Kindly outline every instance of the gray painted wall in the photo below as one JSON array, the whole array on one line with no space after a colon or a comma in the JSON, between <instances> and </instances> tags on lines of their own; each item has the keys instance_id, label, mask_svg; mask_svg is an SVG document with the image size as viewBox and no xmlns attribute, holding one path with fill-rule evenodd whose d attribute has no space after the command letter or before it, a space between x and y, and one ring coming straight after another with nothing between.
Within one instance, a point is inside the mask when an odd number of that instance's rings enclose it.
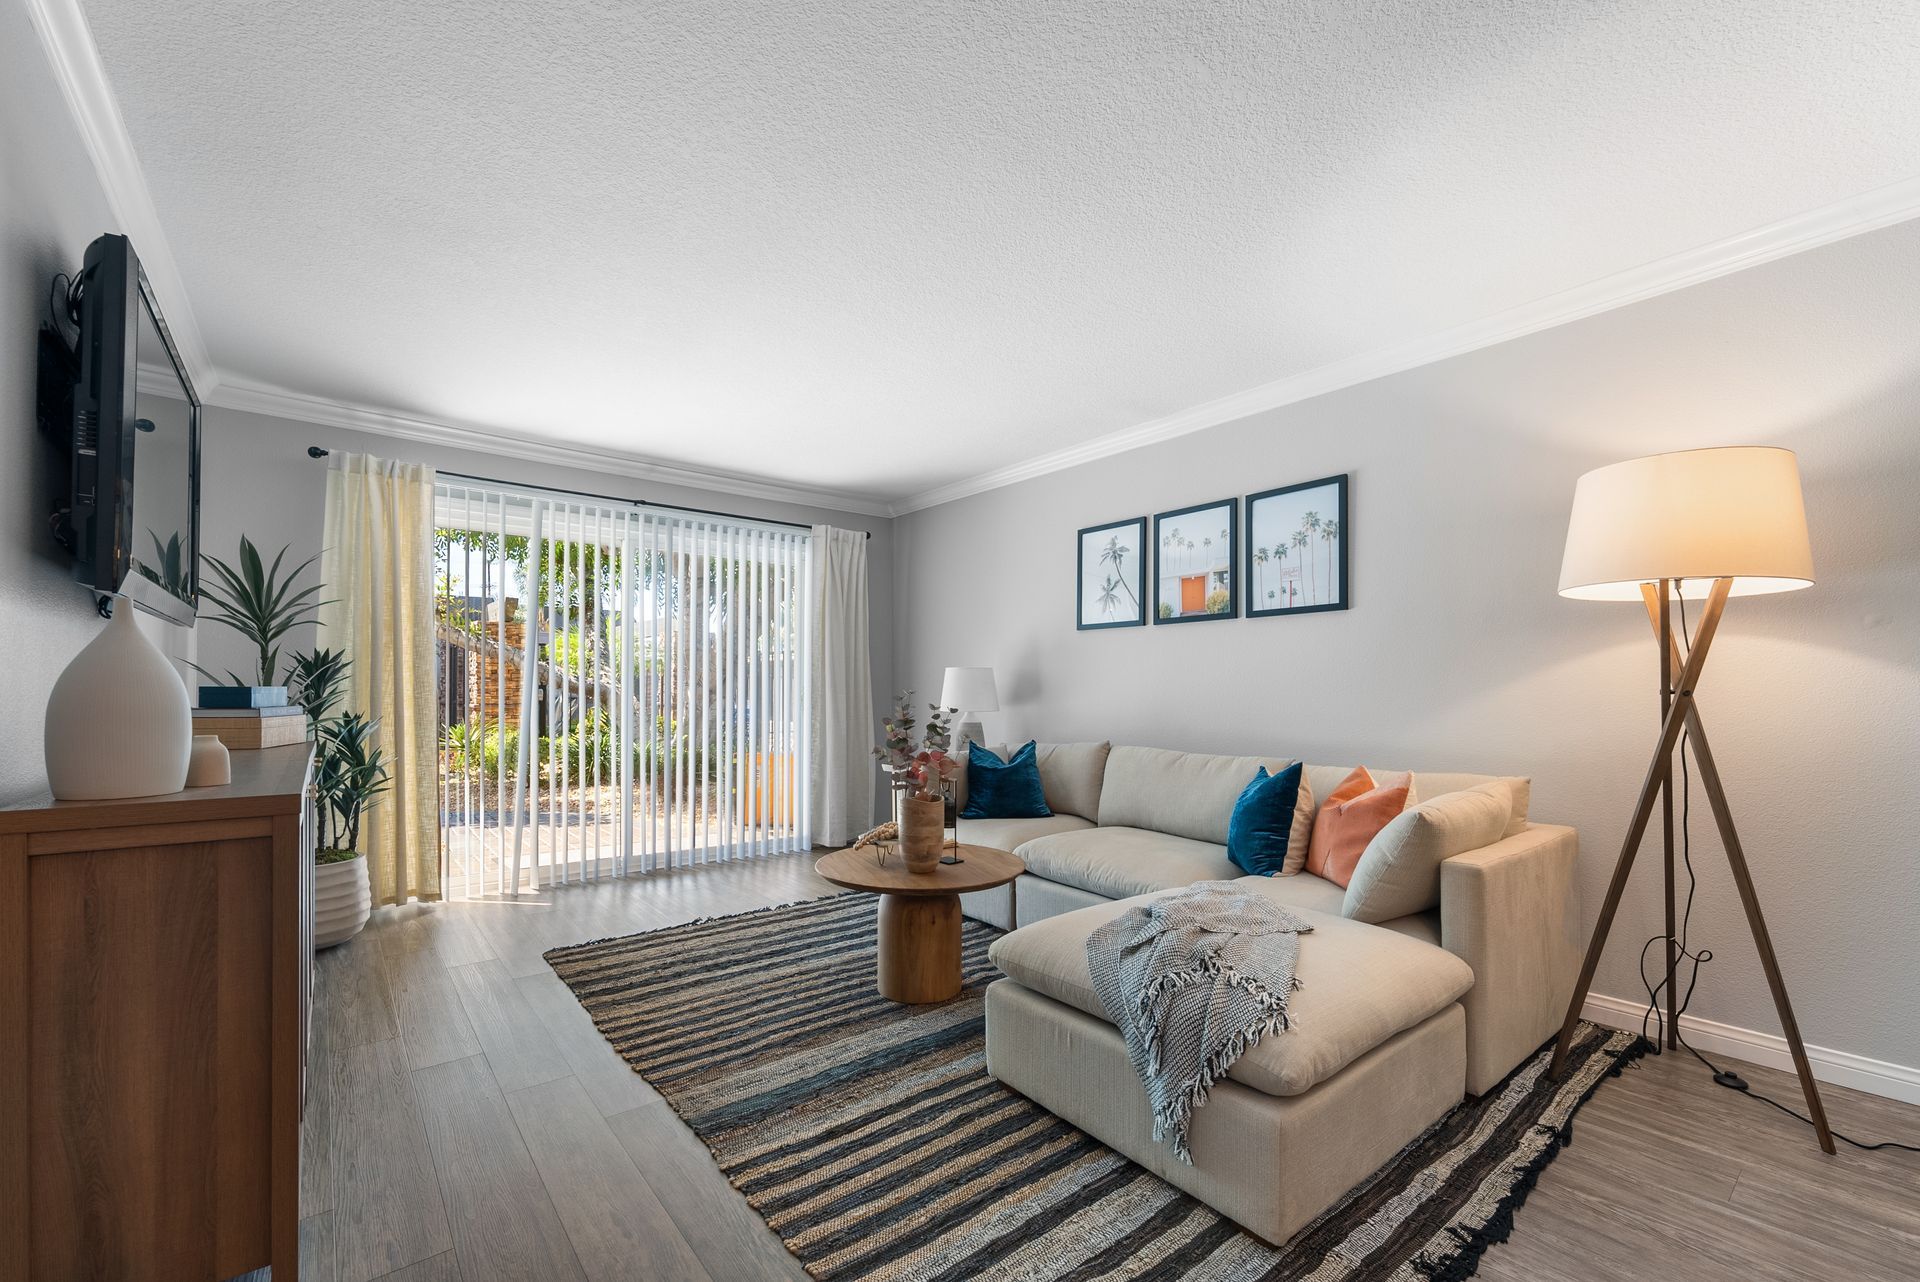
<instances>
[{"instance_id":1,"label":"gray painted wall","mask_svg":"<svg viewBox=\"0 0 1920 1282\"><path fill-rule=\"evenodd\" d=\"M1909 223L1466 356L898 519L897 663L903 682L933 693L945 664L994 665L1005 710L985 720L990 740L1097 738L1209 751L1303 755L1311 761L1530 773L1536 818L1577 825L1588 914L1601 898L1658 725L1656 651L1640 608L1563 600L1554 592L1573 481L1603 463L1661 450L1725 443L1774 443L1799 451L1819 582L1811 591L1732 602L1701 689L1702 707L1809 1042L1920 1067L1920 1029L1912 1018L1920 908L1914 797L1920 754L1920 223ZM1346 471L1352 474L1352 610L1339 613L1084 633L1073 630L1075 529ZM1779 1031L1703 798L1696 788L1693 848L1701 882L1691 943L1713 948L1692 1012L1715 1021ZM1640 865L1595 990L1633 997L1640 943L1659 931L1657 858Z\"/></svg>"},{"instance_id":2,"label":"gray painted wall","mask_svg":"<svg viewBox=\"0 0 1920 1282\"><path fill-rule=\"evenodd\" d=\"M50 498L62 489L66 457L38 436L35 419L36 339L54 274L76 270L91 239L116 229L89 157L68 114L24 5L0 5L0 434L6 465L0 467L0 674L0 726L0 799L13 799L45 789L41 736L48 690L74 653L94 637L101 625L90 593L72 581L69 560L47 532ZM144 630L171 655L191 657L189 633L141 614Z\"/></svg>"}]
</instances>

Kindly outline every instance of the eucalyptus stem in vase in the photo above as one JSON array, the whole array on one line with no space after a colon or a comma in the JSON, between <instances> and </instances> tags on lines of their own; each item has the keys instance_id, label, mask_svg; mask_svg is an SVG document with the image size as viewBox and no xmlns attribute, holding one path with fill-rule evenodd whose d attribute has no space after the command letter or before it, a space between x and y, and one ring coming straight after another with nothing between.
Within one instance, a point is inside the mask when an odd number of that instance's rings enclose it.
<instances>
[{"instance_id":1,"label":"eucalyptus stem in vase","mask_svg":"<svg viewBox=\"0 0 1920 1282\"><path fill-rule=\"evenodd\" d=\"M912 691L901 694L894 709L884 722L884 741L874 751L897 797L901 851L910 872L930 873L939 861L943 839L946 785L957 773L961 764L950 754L952 721L959 710L929 704L930 715L917 742L914 733L916 722L912 707Z\"/></svg>"}]
</instances>

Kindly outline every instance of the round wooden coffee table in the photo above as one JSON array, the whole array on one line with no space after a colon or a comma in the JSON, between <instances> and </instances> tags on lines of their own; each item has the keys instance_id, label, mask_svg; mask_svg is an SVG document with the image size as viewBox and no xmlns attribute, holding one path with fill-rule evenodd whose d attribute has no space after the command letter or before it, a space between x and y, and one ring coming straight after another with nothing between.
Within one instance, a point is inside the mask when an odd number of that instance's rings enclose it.
<instances>
[{"instance_id":1,"label":"round wooden coffee table","mask_svg":"<svg viewBox=\"0 0 1920 1282\"><path fill-rule=\"evenodd\" d=\"M958 848L961 864L938 864L929 873L911 873L897 849L888 853L883 867L874 848L839 850L816 862L818 875L839 886L878 894L877 929L878 938L877 989L883 996L900 1003L919 1004L949 1000L962 990L960 893L989 889L1011 882L1024 871L1023 861L1006 851L963 843Z\"/></svg>"}]
</instances>

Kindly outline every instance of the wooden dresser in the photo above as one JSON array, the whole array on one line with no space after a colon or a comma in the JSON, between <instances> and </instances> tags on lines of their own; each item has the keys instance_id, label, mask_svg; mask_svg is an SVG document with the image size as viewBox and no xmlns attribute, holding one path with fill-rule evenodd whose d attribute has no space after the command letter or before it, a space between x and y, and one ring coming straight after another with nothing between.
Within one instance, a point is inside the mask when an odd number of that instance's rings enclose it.
<instances>
[{"instance_id":1,"label":"wooden dresser","mask_svg":"<svg viewBox=\"0 0 1920 1282\"><path fill-rule=\"evenodd\" d=\"M271 1264L275 1282L297 1278L299 1133L311 989L311 844L306 836L308 748L298 746L232 753L233 783L160 797L108 802L28 801L0 810L0 1281L92 1279L225 1279Z\"/></svg>"}]
</instances>

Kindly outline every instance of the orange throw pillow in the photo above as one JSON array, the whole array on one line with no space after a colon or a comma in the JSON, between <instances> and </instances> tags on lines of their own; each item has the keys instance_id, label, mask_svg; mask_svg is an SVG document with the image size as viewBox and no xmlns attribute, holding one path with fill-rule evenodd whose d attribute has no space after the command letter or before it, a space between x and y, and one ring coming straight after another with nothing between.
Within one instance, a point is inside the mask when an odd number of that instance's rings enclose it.
<instances>
[{"instance_id":1,"label":"orange throw pillow","mask_svg":"<svg viewBox=\"0 0 1920 1282\"><path fill-rule=\"evenodd\" d=\"M1313 826L1309 836L1309 848L1304 870L1313 875L1325 878L1333 826L1329 819L1338 807L1364 794L1375 786L1370 773L1363 767L1357 767L1327 796L1321 799L1315 813Z\"/></svg>"},{"instance_id":2,"label":"orange throw pillow","mask_svg":"<svg viewBox=\"0 0 1920 1282\"><path fill-rule=\"evenodd\" d=\"M1412 780L1411 773L1388 775L1377 781L1364 767L1357 768L1319 805L1310 839L1306 871L1346 888L1360 859L1374 836L1406 808Z\"/></svg>"}]
</instances>

